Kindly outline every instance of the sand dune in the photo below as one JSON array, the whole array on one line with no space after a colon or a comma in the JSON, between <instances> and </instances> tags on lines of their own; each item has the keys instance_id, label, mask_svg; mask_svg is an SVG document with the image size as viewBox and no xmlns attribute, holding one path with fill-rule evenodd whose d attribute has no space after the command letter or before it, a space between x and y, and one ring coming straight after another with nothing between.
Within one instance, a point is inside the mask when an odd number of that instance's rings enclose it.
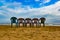
<instances>
[{"instance_id":1,"label":"sand dune","mask_svg":"<svg viewBox=\"0 0 60 40\"><path fill-rule=\"evenodd\" d=\"M35 28L37 27L30 27L32 28L28 27L22 27L16 28L15 25L12 29L9 25L0 25L0 40L60 40L60 26L54 26L54 27L52 26L40 27Z\"/></svg>"}]
</instances>

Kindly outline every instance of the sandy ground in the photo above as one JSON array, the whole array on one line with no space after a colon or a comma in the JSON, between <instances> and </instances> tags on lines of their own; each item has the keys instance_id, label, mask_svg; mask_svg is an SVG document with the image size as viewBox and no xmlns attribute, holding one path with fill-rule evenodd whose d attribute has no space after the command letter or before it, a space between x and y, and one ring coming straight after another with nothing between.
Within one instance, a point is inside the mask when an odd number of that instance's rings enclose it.
<instances>
[{"instance_id":1,"label":"sandy ground","mask_svg":"<svg viewBox=\"0 0 60 40\"><path fill-rule=\"evenodd\" d=\"M12 29L9 25L0 25L0 40L60 40L60 26L52 26L40 27L35 28L37 27L30 27L32 28L28 27L22 27L16 28L15 25Z\"/></svg>"}]
</instances>

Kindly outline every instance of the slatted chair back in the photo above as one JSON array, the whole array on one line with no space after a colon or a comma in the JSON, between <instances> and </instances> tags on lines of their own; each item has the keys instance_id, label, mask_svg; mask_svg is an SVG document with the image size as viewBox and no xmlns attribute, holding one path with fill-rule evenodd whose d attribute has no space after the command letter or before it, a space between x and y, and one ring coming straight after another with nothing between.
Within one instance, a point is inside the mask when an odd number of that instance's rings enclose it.
<instances>
[{"instance_id":1,"label":"slatted chair back","mask_svg":"<svg viewBox=\"0 0 60 40\"><path fill-rule=\"evenodd\" d=\"M38 24L38 18L33 18L32 21L32 25L33 27L35 23L37 28Z\"/></svg>"},{"instance_id":2,"label":"slatted chair back","mask_svg":"<svg viewBox=\"0 0 60 40\"><path fill-rule=\"evenodd\" d=\"M24 18L19 18L18 21L18 23L23 23L24 22Z\"/></svg>"},{"instance_id":3,"label":"slatted chair back","mask_svg":"<svg viewBox=\"0 0 60 40\"><path fill-rule=\"evenodd\" d=\"M44 23L46 19L43 17L40 18L42 24L43 23Z\"/></svg>"},{"instance_id":4,"label":"slatted chair back","mask_svg":"<svg viewBox=\"0 0 60 40\"><path fill-rule=\"evenodd\" d=\"M13 24L14 23L15 23L17 27L17 18L16 17L12 17L10 18L11 22L11 28Z\"/></svg>"},{"instance_id":5,"label":"slatted chair back","mask_svg":"<svg viewBox=\"0 0 60 40\"><path fill-rule=\"evenodd\" d=\"M31 23L31 18L26 18L25 21L27 23Z\"/></svg>"},{"instance_id":6,"label":"slatted chair back","mask_svg":"<svg viewBox=\"0 0 60 40\"><path fill-rule=\"evenodd\" d=\"M34 23L38 23L38 18L33 18L32 21Z\"/></svg>"},{"instance_id":7,"label":"slatted chair back","mask_svg":"<svg viewBox=\"0 0 60 40\"><path fill-rule=\"evenodd\" d=\"M26 18L25 21L25 26L27 26L27 24L30 24L30 28L31 26L31 18Z\"/></svg>"},{"instance_id":8,"label":"slatted chair back","mask_svg":"<svg viewBox=\"0 0 60 40\"><path fill-rule=\"evenodd\" d=\"M45 20L47 20L43 17L42 17L38 20L42 21L40 23L40 27L42 23L44 28L45 24Z\"/></svg>"},{"instance_id":9,"label":"slatted chair back","mask_svg":"<svg viewBox=\"0 0 60 40\"><path fill-rule=\"evenodd\" d=\"M18 24L20 28L20 24L22 23L24 27L24 18L18 18Z\"/></svg>"}]
</instances>

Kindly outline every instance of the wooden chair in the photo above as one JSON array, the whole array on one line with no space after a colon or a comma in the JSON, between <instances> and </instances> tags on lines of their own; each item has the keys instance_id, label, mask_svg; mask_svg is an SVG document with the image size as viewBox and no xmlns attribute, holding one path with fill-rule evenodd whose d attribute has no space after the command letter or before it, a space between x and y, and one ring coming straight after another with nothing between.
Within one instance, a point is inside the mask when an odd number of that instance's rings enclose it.
<instances>
[{"instance_id":1,"label":"wooden chair","mask_svg":"<svg viewBox=\"0 0 60 40\"><path fill-rule=\"evenodd\" d=\"M35 23L37 28L38 24L38 18L34 18L32 19L32 23L33 27Z\"/></svg>"},{"instance_id":2,"label":"wooden chair","mask_svg":"<svg viewBox=\"0 0 60 40\"><path fill-rule=\"evenodd\" d=\"M18 21L18 25L20 28L20 24L23 24L23 28L24 26L24 18L19 18Z\"/></svg>"},{"instance_id":3,"label":"wooden chair","mask_svg":"<svg viewBox=\"0 0 60 40\"><path fill-rule=\"evenodd\" d=\"M45 26L45 20L47 20L43 17L42 17L38 20L42 21L40 23L40 27L42 23L44 28Z\"/></svg>"},{"instance_id":4,"label":"wooden chair","mask_svg":"<svg viewBox=\"0 0 60 40\"><path fill-rule=\"evenodd\" d=\"M27 26L27 24L30 24L30 28L31 26L31 18L26 18L25 21L25 26Z\"/></svg>"}]
</instances>

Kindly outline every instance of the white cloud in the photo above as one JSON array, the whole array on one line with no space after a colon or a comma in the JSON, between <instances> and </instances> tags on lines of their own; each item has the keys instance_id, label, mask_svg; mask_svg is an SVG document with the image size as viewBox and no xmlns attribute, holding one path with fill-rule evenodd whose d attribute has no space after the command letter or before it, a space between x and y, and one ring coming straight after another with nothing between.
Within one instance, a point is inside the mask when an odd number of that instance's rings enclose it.
<instances>
[{"instance_id":1,"label":"white cloud","mask_svg":"<svg viewBox=\"0 0 60 40\"><path fill-rule=\"evenodd\" d=\"M43 4L44 3L47 3L51 1L52 0L44 0Z\"/></svg>"},{"instance_id":2,"label":"white cloud","mask_svg":"<svg viewBox=\"0 0 60 40\"><path fill-rule=\"evenodd\" d=\"M16 2L12 4L7 5L0 7L3 9L13 13L29 13L27 12L32 13L35 15L41 15L40 14L44 15L49 13L50 14L56 15L60 15L59 11L57 10L60 9L60 1L52 5L40 8L32 8L29 6L24 7L26 8L22 8L19 6L20 7L16 7L16 9L7 8L7 6L11 5L16 5L21 3L16 3ZM15 7L16 6L14 6L14 7ZM37 13L38 13L39 14L37 14Z\"/></svg>"},{"instance_id":3,"label":"white cloud","mask_svg":"<svg viewBox=\"0 0 60 40\"><path fill-rule=\"evenodd\" d=\"M37 2L41 0L35 0Z\"/></svg>"},{"instance_id":4,"label":"white cloud","mask_svg":"<svg viewBox=\"0 0 60 40\"><path fill-rule=\"evenodd\" d=\"M10 3L5 5L4 6L0 7L0 9L3 9L0 11L0 14L2 14L10 18L11 16L16 16L16 17L31 17L31 16L43 16L44 15L50 14L47 16L47 20L51 22L50 20L52 19L55 19L55 18L60 20L59 18L60 18L60 11L57 10L60 9L60 1L56 2L56 3L49 6L46 6L41 8L31 8L30 6L26 6L23 8L21 7L22 5L21 3L17 3L16 1L15 3ZM14 5L14 7L17 7L15 9L10 8L8 6ZM49 15L55 16L54 17L51 17ZM55 17L56 16L56 17Z\"/></svg>"},{"instance_id":5,"label":"white cloud","mask_svg":"<svg viewBox=\"0 0 60 40\"><path fill-rule=\"evenodd\" d=\"M35 0L36 2L40 2L40 6L46 6L44 4L48 3L52 0Z\"/></svg>"},{"instance_id":6,"label":"white cloud","mask_svg":"<svg viewBox=\"0 0 60 40\"><path fill-rule=\"evenodd\" d=\"M52 0L35 0L36 2L47 3L51 1Z\"/></svg>"}]
</instances>

